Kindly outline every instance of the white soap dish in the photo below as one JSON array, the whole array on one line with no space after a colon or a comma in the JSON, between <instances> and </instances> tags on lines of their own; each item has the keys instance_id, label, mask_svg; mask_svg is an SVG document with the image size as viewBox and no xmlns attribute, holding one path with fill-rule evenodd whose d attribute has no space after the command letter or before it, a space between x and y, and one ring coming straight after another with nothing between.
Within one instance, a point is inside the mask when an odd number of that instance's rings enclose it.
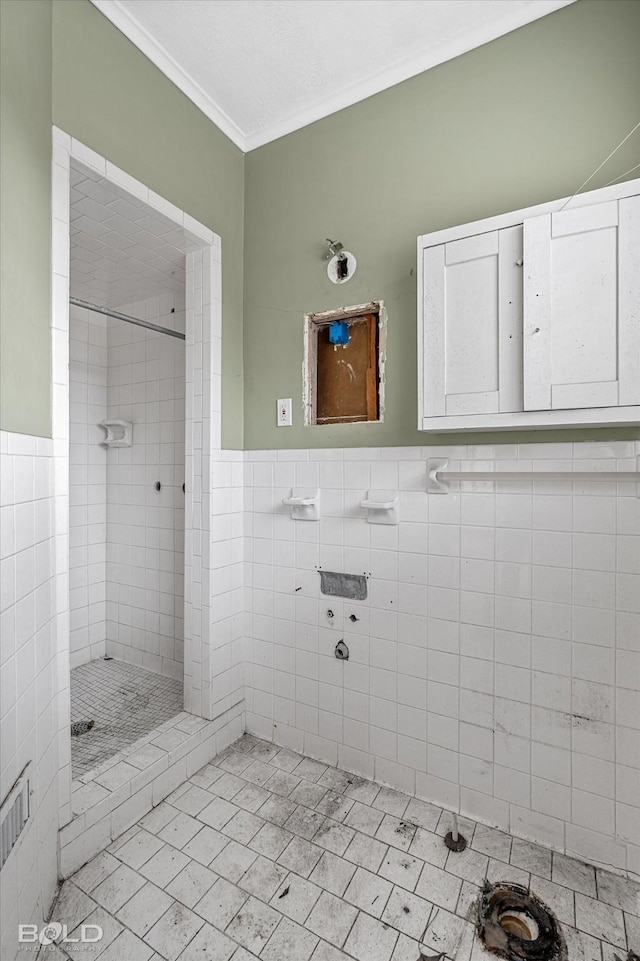
<instances>
[{"instance_id":1,"label":"white soap dish","mask_svg":"<svg viewBox=\"0 0 640 961\"><path fill-rule=\"evenodd\" d=\"M106 436L102 443L103 446L120 448L132 446L132 440L133 424L122 420L104 420L99 424L106 432Z\"/></svg>"}]
</instances>

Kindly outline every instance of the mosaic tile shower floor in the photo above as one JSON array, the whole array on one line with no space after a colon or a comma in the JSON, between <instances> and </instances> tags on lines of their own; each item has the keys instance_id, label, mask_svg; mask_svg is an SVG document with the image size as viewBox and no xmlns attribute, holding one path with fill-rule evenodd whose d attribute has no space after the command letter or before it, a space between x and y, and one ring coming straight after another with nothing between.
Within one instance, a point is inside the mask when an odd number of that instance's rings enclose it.
<instances>
[{"instance_id":1,"label":"mosaic tile shower floor","mask_svg":"<svg viewBox=\"0 0 640 961\"><path fill-rule=\"evenodd\" d=\"M97 659L71 670L71 723L94 720L94 727L85 733L71 738L72 764L73 777L77 778L180 712L183 704L183 685L181 681L159 675L129 664L115 660Z\"/></svg>"},{"instance_id":2,"label":"mosaic tile shower floor","mask_svg":"<svg viewBox=\"0 0 640 961\"><path fill-rule=\"evenodd\" d=\"M626 961L628 951L640 951L640 885L492 829L461 819L460 826L470 845L462 855L447 851L442 838L450 826L450 815L435 806L246 735L194 775L64 884L51 918L74 931L83 923L100 925L105 933L90 955L80 944L53 951L54 959L89 957L107 961L372 961L412 961L441 952L451 961L486 961L487 956L474 933L475 905L485 878L527 885L557 914L567 943L569 961Z\"/></svg>"}]
</instances>

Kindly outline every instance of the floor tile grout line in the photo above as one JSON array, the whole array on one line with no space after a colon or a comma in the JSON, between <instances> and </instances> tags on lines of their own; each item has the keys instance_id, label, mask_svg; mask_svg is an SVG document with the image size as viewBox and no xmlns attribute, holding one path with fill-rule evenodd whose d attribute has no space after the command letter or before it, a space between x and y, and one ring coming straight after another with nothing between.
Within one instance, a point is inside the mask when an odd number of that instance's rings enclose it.
<instances>
[{"instance_id":1,"label":"floor tile grout line","mask_svg":"<svg viewBox=\"0 0 640 961\"><path fill-rule=\"evenodd\" d=\"M323 787L325 792L313 808L291 797L301 783L316 784L329 771L337 772L340 770L300 756L297 765L287 774L294 774L296 769L306 762L316 764L324 769L323 773L318 776L312 769L310 773L315 774L315 781L312 776L308 778L302 773L296 776L299 783L286 794L275 793L266 787L266 782L259 784L244 777L244 773L256 760L260 760L266 765L271 767L278 772L283 773L282 769L272 762L276 759L281 750L269 746L268 750L274 752L265 760L264 742L254 739L248 751L234 750L234 745L223 752L202 768L195 774L200 774L207 769L212 768L221 773L206 788L202 788L190 778L186 779L163 803L174 812L166 823L161 824L154 830L143 824L144 818L134 826L138 829L126 840L133 840L144 830L158 839L162 844L161 850L171 849L182 853L187 859L187 864L178 870L177 874L165 883L163 890L172 898L172 904L177 903L182 905L205 923L212 924L205 917L181 901L179 897L175 897L166 890L189 866L195 864L206 868L219 879L223 879L241 892L245 897L245 902L249 898L272 909L279 917L275 928L261 949L263 950L279 928L285 917L309 931L306 925L323 891L331 895L346 904L350 904L356 912L354 916L348 932L342 944L346 944L360 916L363 915L375 922L384 924L396 933L396 944L400 934L408 935L391 922L382 921L383 916L387 910L391 899L398 891L401 898L403 893L418 898L426 904L430 905L430 918L441 911L445 911L453 917L459 918L464 925L471 923L470 919L465 915L463 902L468 898L469 886L479 890L480 885L476 881L470 880L462 871L459 875L449 869L450 853L446 859L443 866L438 866L421 857L409 854L410 848L419 830L442 842L442 836L438 831L446 814L444 810L419 799L407 796L407 801L400 818L375 806L375 802L378 798L383 787L356 775L350 775L346 772L339 772L341 776L354 781L348 789L343 781L341 789L338 785L340 779L336 773L333 787L329 787L326 783L318 786ZM594 937L578 926L578 917L575 912L576 902L576 894L582 894L582 890L578 890L579 884L571 888L566 882L569 877L569 872L573 865L578 872L587 872L587 878L592 877L594 895L584 894L585 899L592 897L607 910L611 906L600 898L601 879L605 877L605 872L561 854L522 840L521 844L531 844L532 848L539 850L544 861L548 855L550 866L550 878L546 878L521 868L511 862L516 853L514 849L514 837L503 832L495 832L502 837L509 839L508 861L503 861L501 857L494 856L500 851L496 851L492 854L473 847L473 843L476 839L482 844L481 831L488 832L486 844L490 852L493 829L473 822L472 842L469 851L486 862L485 873L492 869L492 861L493 866L503 864L506 870L510 868L527 874L530 884L534 881L541 881L543 885L552 884L566 891L573 905L573 924L566 926L586 937ZM286 869L285 879L294 878L303 885L308 882L320 889L321 893L306 913L302 922L280 911L276 905L272 905L271 901L275 894L265 900L261 896L252 894L250 889L241 888L240 884L259 858ZM379 915L373 915L353 901L348 901L344 898L345 888L342 896L335 895L321 883L316 880L311 881L311 877L325 854L335 858L353 868L347 887L351 884L358 871L362 871L384 881L389 887L384 904ZM229 805L233 812L221 825L219 829L211 828L222 838L226 838L223 846L214 856L207 866L187 855L183 850L202 830L208 826L206 821L201 821L199 815L216 799ZM376 836L385 824L385 832L392 829L396 822L402 822L411 801L415 801L419 804L424 803L432 809L441 811L433 829L423 828L406 819L415 829L408 849L396 847L385 840L389 836L387 832L384 840ZM460 884L455 905L451 909L440 907L422 896L416 894L416 889L428 865L448 875ZM253 859L250 865L244 868L236 881L231 881L224 875L218 875L211 866L218 857L228 848L230 844L237 845L253 855ZM401 858L406 855L413 857L421 866L412 890L406 887L399 881L386 877L381 873L390 852L394 852L397 857ZM374 840L384 848L385 853L378 863L377 868L372 869L348 858L346 853L351 844L359 836L365 839ZM301 875L279 860L285 855L290 846L303 847L308 844L320 853L307 876ZM252 842L258 833L267 825L271 825L285 831L289 837L284 847L279 850L277 854L265 854L258 850L251 847ZM353 833L351 840L343 850L341 854L314 842L323 824L328 822L336 826L346 828ZM225 829L238 815L242 813L257 817L262 823L261 827L247 842L239 841L231 835L225 834ZM200 825L193 834L178 847L159 835L179 818L187 819ZM317 810L317 805L321 803L330 790L344 799L354 801L351 807L343 816L343 820L339 821ZM309 838L286 828L286 823L300 811L307 812L309 817L313 815L321 815L323 820ZM198 810L198 814L192 814L174 806L173 801L179 801L181 797L194 787L210 796L211 800ZM360 827L352 827L345 823L357 803L360 807L357 811L368 810L376 814L376 821L375 834L363 832ZM272 821L268 816L260 816L260 811L270 802L283 802L288 799L294 806L284 823ZM246 789L251 787L256 788L258 792L264 792L265 796L261 801L257 809L250 810L234 803L233 799ZM139 876L143 885L151 880L140 872L153 857L153 853L134 869L119 856L118 851L128 842L126 841L110 853L118 863ZM227 760L233 754L254 759L241 771L237 768L231 771L219 766L219 762ZM626 914L621 908L616 908L621 915L622 933L627 944L628 942L628 924ZM218 786L227 790L222 794L216 794L216 786L226 775L229 782ZM111 875L113 871L91 888L91 892ZM350 789L357 798L350 798L345 792ZM367 786L376 786L377 790L372 795ZM233 918L221 931L228 937L226 931ZM122 922L116 917L117 922L124 928L131 930ZM131 899L130 897L117 911L121 911ZM241 948L234 938L230 939ZM213 924L214 930L221 930ZM430 927L428 921L425 931ZM286 779L284 783L285 789L287 784ZM619 879L622 884L625 879ZM366 800L359 800L364 796ZM91 897L91 893L86 896ZM158 923L158 918L154 923Z\"/></svg>"},{"instance_id":2,"label":"floor tile grout line","mask_svg":"<svg viewBox=\"0 0 640 961\"><path fill-rule=\"evenodd\" d=\"M378 916L371 914L359 905L352 902L347 901L347 903L349 903L353 905L356 909L358 913L362 912L363 913L368 915L366 916L372 917L376 920L381 920L388 903L388 901L390 898L393 891L393 889L398 885L392 884L392 888L386 900L380 916ZM299 875L292 871L291 870L287 876L288 877L292 875L297 878L300 879L304 880L308 880ZM305 926L307 920L313 909L313 906L309 911L304 920L301 926ZM387 923L389 927L394 928L392 929L399 932L397 933L402 933L399 929L393 926L393 924L386 922ZM434 911L432 910L438 906L432 903L434 902L427 902L430 906L430 911ZM262 902L268 905L273 907L277 910L276 906L272 905L271 904L271 899L268 901ZM242 876L238 881L238 882L235 886L237 887L242 879L249 869L246 870ZM194 906L193 908L189 908L189 910L193 911L193 913L197 913ZM171 847L172 847L169 842L163 842ZM355 919L354 917L354 921L353 923L354 925L357 918L357 914ZM204 921L205 920L203 915L198 915L199 917L203 917ZM174 900L178 900L179 902L179 898L174 898ZM226 931L226 927L223 932L224 934ZM283 915L284 917L288 917L287 915ZM277 928L273 930L275 934L275 931ZM172 882L168 882L169 885ZM462 888L460 893L462 894ZM277 861L273 863L278 863ZM455 911L451 913L456 913ZM350 932L351 930L353 928L350 928ZM232 883L234 882L230 882L228 883ZM427 899L423 899L421 900L425 900ZM347 934L347 938L348 940L348 936ZM342 943L346 943L346 941ZM181 849L176 849L179 850ZM365 870L367 869L362 869ZM372 872L367 872L370 873ZM177 874L176 877L178 876ZM240 889L243 890L245 889ZM344 900L344 895L343 898ZM462 919L465 920L467 919ZM212 922L207 922L210 923Z\"/></svg>"},{"instance_id":3,"label":"floor tile grout line","mask_svg":"<svg viewBox=\"0 0 640 961\"><path fill-rule=\"evenodd\" d=\"M393 849L402 853L402 849L396 848L392 845L388 845L389 847L393 847ZM574 889L569 888L565 885L560 885L570 891ZM376 840L380 840L378 838L373 835L366 835L372 837ZM337 824L342 824L345 822L342 822L338 821ZM316 809L311 809L307 808L307 810L311 811ZM242 777L242 775L235 775L238 777ZM422 828L420 829L422 830L426 830L428 829ZM437 837L441 837L441 835L435 835ZM232 799L229 803L233 803ZM301 805L299 806L305 807L305 805ZM501 862L507 864L509 863L507 862ZM416 825L416 827L421 827L418 825ZM435 834L435 832L430 832L428 833L433 833ZM472 850L477 850L473 848L472 848ZM246 783L250 783L252 782L248 782ZM382 843L386 843L388 842L384 842ZM484 856L488 857L488 855ZM499 860L501 859L497 859L495 860ZM446 873L450 873L452 872L448 872ZM546 879L542 879L540 880L544 880ZM553 883L557 883L559 882L555 882ZM362 803L364 802L359 802ZM529 872L532 873L534 872ZM456 876L458 875L453 875Z\"/></svg>"},{"instance_id":4,"label":"floor tile grout line","mask_svg":"<svg viewBox=\"0 0 640 961\"><path fill-rule=\"evenodd\" d=\"M355 916L352 924L349 930L349 934L350 933L360 913L366 914L368 917L372 917L376 920L381 920L381 915L379 918L375 915L370 914L363 908L358 905L353 903L354 902L345 902L351 904L356 910L356 916ZM121 905L117 912L114 914L116 920L125 927L129 928L128 927L124 922L122 922L118 916L118 912L121 911L138 892L137 891L122 905ZM204 916L205 915L198 914L194 907L190 908L186 905L183 905L189 910L196 915L201 918L207 923L212 924L212 923L207 920ZM292 875L298 879L304 881L309 879L303 877L295 872L291 871L289 871L289 875ZM237 884L235 884L227 879L223 879L226 880L232 884L236 887L238 887L240 882L249 869L247 869L239 879ZM300 925L304 927L308 918L312 912L313 911L313 907L312 907L305 918L305 921ZM165 841L164 844L165 845L177 851L181 850L182 849L174 848L174 846L170 844L170 842ZM156 883L151 880L144 875L140 875L145 881L146 884L148 882L154 884ZM273 907L275 911L276 910L278 909L276 907L271 905L271 901L270 900L268 901L264 901L260 902L263 903L270 907ZM388 926L389 927L398 932L398 934L403 933L399 930L401 929L396 928L391 924L387 922ZM154 924L159 922L164 915L170 910L171 906L170 906L164 914L154 922ZM179 902L177 903L183 904L183 902L180 902L179 898L175 897L172 895L170 895L173 899L174 902ZM139 867L142 867L155 855L150 855L150 857ZM392 895L390 894L389 893L388 897L382 912L383 914L387 905L389 897ZM432 911L434 907L437 907L432 902L428 902L426 903L430 904L430 908ZM167 881L167 886L172 883L172 880L175 880L175 877L179 876L177 874L171 881L168 882ZM133 870L138 874L140 874L139 870L137 869L130 869ZM281 915L281 918L288 917L287 915L282 914L279 912ZM220 933L224 933L226 934L227 925L223 931ZM348 939L348 934L343 943L344 945ZM392 890L394 889L393 888L397 885L392 885ZM280 921L276 928L273 933L275 933L275 931L279 925ZM165 891L166 891L166 887L161 889ZM133 934L136 934L136 931L132 931ZM117 858L117 853L113 855ZM120 862L122 863L126 865L126 862ZM280 863L276 861L272 863ZM248 894L249 898L252 895ZM216 930L221 930L218 928L216 928ZM215 927L215 924L211 926ZM135 936L139 937L139 934ZM141 939L144 940L144 937ZM182 872L178 872L178 874L180 873ZM245 889L241 889L239 890L243 890ZM423 899L421 900L425 900L427 899ZM371 873L373 872L368 872ZM98 886L97 884L96 887Z\"/></svg>"},{"instance_id":5,"label":"floor tile grout line","mask_svg":"<svg viewBox=\"0 0 640 961\"><path fill-rule=\"evenodd\" d=\"M548 848L543 848L543 850L548 851L552 859L559 858L563 858L572 861L576 861L577 863L585 865L594 871L595 876L597 881L597 872L598 868L594 865L590 865L586 862L578 861L580 860L572 858L568 855L566 855ZM506 835L509 837L511 848L515 839L515 837ZM554 880L554 883L558 883L562 886L567 888L570 890L575 890L570 888L566 885L562 885L562 883ZM446 816L448 812L442 809L442 816ZM473 840L471 843L471 850L478 850L473 847ZM481 825L478 821L478 826L484 827L484 825ZM412 797L409 797L408 804L412 799ZM527 842L530 843L535 845L535 842ZM498 833L506 834L506 832L500 832ZM368 802L358 802L365 804ZM499 830L489 828L489 830ZM354 775L355 778L360 776ZM432 802L424 802L428 804ZM509 864L510 862L504 862ZM373 806L369 804L368 806Z\"/></svg>"}]
</instances>

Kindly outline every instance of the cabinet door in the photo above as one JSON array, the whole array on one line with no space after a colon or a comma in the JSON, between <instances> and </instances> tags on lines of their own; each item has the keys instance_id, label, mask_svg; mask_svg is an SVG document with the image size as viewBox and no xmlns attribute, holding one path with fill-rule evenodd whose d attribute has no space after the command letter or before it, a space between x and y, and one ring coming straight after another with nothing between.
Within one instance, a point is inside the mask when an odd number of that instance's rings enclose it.
<instances>
[{"instance_id":1,"label":"cabinet door","mask_svg":"<svg viewBox=\"0 0 640 961\"><path fill-rule=\"evenodd\" d=\"M540 410L615 407L640 403L640 197L636 196L532 218L525 221L524 284L524 410Z\"/></svg>"},{"instance_id":2,"label":"cabinet door","mask_svg":"<svg viewBox=\"0 0 640 961\"><path fill-rule=\"evenodd\" d=\"M423 253L423 328L422 345L423 414L425 417L522 411L522 225L518 225L426 248Z\"/></svg>"}]
</instances>

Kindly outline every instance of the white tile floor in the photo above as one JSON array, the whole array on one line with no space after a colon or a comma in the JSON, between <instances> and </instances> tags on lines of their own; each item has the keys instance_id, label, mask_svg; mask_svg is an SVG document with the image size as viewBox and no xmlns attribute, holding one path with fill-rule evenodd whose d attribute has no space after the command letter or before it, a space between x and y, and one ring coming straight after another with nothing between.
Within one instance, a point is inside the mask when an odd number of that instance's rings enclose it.
<instances>
[{"instance_id":1,"label":"white tile floor","mask_svg":"<svg viewBox=\"0 0 640 961\"><path fill-rule=\"evenodd\" d=\"M470 847L462 854L449 853L441 839L450 826L450 816L432 805L246 735L190 779L63 885L51 917L73 930L83 922L101 924L105 936L92 952L67 944L57 958L100 957L101 961L247 961L259 957L263 961L418 961L421 949L428 955L442 951L456 961L487 958L474 933L475 902L484 878L527 884L558 915L567 942L570 961L625 961L628 951L640 952L640 885L480 825L460 820Z\"/></svg>"}]
</instances>

